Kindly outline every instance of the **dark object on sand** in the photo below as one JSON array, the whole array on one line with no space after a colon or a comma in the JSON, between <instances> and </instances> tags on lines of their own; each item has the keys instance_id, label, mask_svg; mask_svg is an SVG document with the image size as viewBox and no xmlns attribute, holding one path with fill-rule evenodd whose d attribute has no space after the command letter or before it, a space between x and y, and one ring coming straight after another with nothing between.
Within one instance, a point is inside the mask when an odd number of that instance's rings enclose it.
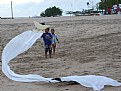
<instances>
[{"instance_id":1,"label":"dark object on sand","mask_svg":"<svg viewBox=\"0 0 121 91\"><path fill-rule=\"evenodd\" d=\"M45 25L45 22L43 22L39 24Z\"/></svg>"},{"instance_id":2,"label":"dark object on sand","mask_svg":"<svg viewBox=\"0 0 121 91\"><path fill-rule=\"evenodd\" d=\"M65 82L67 81L62 81L61 78L54 78L51 80L56 80L60 82ZM70 81L66 83L73 84L80 84L75 81Z\"/></svg>"}]
</instances>

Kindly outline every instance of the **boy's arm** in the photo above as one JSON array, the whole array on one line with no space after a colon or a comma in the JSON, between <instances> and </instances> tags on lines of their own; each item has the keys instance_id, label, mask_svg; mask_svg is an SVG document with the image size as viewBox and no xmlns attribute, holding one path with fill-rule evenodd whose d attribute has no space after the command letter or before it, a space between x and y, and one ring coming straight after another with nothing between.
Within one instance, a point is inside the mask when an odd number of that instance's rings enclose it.
<instances>
[{"instance_id":1,"label":"boy's arm","mask_svg":"<svg viewBox=\"0 0 121 91\"><path fill-rule=\"evenodd\" d=\"M51 33L50 35L50 41L51 39L51 42L53 37Z\"/></svg>"},{"instance_id":2,"label":"boy's arm","mask_svg":"<svg viewBox=\"0 0 121 91\"><path fill-rule=\"evenodd\" d=\"M43 34L42 33L41 38L43 38Z\"/></svg>"},{"instance_id":3,"label":"boy's arm","mask_svg":"<svg viewBox=\"0 0 121 91\"><path fill-rule=\"evenodd\" d=\"M59 40L56 34L55 36L57 41L59 44Z\"/></svg>"},{"instance_id":4,"label":"boy's arm","mask_svg":"<svg viewBox=\"0 0 121 91\"><path fill-rule=\"evenodd\" d=\"M59 44L59 41L57 37L56 38L56 39Z\"/></svg>"}]
</instances>

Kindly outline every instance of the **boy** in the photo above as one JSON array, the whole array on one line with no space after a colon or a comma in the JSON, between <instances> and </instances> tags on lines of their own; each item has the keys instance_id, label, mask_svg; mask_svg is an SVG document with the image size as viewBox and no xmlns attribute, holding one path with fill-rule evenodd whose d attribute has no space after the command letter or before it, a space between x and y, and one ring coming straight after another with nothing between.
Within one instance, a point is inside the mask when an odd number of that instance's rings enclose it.
<instances>
[{"instance_id":1,"label":"boy","mask_svg":"<svg viewBox=\"0 0 121 91\"><path fill-rule=\"evenodd\" d=\"M41 37L43 38L45 49L45 57L47 60L47 54L49 50L49 56L51 59L52 49L51 47L52 43L52 36L50 32L49 34L49 28L47 28L45 29L45 33L43 33Z\"/></svg>"},{"instance_id":2,"label":"boy","mask_svg":"<svg viewBox=\"0 0 121 91\"><path fill-rule=\"evenodd\" d=\"M59 44L59 41L55 33L55 30L53 29L51 29L52 39L52 46L53 54L55 54L56 43L58 42Z\"/></svg>"}]
</instances>

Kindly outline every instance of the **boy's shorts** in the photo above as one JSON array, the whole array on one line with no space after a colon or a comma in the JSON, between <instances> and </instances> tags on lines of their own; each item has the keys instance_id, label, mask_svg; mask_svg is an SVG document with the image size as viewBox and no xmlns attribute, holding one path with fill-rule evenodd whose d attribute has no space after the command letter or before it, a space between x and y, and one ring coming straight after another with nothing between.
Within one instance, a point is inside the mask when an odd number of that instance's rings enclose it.
<instances>
[{"instance_id":1,"label":"boy's shorts","mask_svg":"<svg viewBox=\"0 0 121 91\"><path fill-rule=\"evenodd\" d=\"M51 51L52 49L51 45L45 45L45 52Z\"/></svg>"},{"instance_id":2,"label":"boy's shorts","mask_svg":"<svg viewBox=\"0 0 121 91\"><path fill-rule=\"evenodd\" d=\"M52 47L56 47L56 43L54 43L53 42Z\"/></svg>"}]
</instances>

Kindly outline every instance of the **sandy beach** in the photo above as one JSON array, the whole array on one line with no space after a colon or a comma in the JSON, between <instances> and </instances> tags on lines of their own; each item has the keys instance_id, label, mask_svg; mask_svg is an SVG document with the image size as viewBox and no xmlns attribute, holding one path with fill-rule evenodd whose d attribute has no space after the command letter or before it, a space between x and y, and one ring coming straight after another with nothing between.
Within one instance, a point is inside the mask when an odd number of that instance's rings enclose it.
<instances>
[{"instance_id":1,"label":"sandy beach","mask_svg":"<svg viewBox=\"0 0 121 91\"><path fill-rule=\"evenodd\" d=\"M43 41L42 39L38 39L34 45L27 51L18 56L9 63L9 64L11 68L15 73L22 74L37 74L46 77L53 77L51 78L59 77L77 75L81 76L86 75L99 75L109 77L120 82L121 82L121 15L110 15L106 16L80 16L74 17L74 16L43 18L31 18L25 19L27 18L19 19L0 19L0 56L2 55L2 51L6 44L13 38L19 34L25 31L36 28L35 27L33 21L44 22L49 25L56 30L56 34L57 34L61 44L57 44L56 53L55 55L52 55L52 58L45 59L44 56L44 50ZM2 64L0 59L0 91L93 91L93 89L84 87L78 84L62 83L50 83L36 82L30 83L16 82L9 79L2 73ZM105 86L105 88L101 91L121 91L121 87L117 87Z\"/></svg>"}]
</instances>

